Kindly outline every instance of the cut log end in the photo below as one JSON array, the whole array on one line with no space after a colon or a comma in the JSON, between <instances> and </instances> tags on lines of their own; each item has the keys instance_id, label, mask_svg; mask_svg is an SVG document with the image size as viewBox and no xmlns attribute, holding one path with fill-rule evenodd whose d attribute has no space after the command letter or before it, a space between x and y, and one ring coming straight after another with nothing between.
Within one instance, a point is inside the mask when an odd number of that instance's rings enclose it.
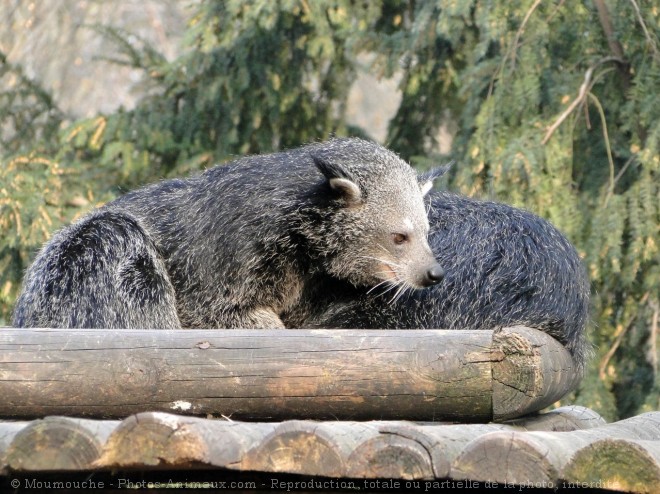
<instances>
[{"instance_id":1,"label":"cut log end","mask_svg":"<svg viewBox=\"0 0 660 494\"><path fill-rule=\"evenodd\" d=\"M656 441L634 441L610 438L597 441L578 451L565 468L562 476L568 488L581 487L641 493L656 493L660 485L660 443Z\"/></svg>"},{"instance_id":2,"label":"cut log end","mask_svg":"<svg viewBox=\"0 0 660 494\"><path fill-rule=\"evenodd\" d=\"M398 478L410 480L417 479L430 479L435 478L429 452L418 442L393 434L381 434L364 442L353 451L347 462L349 466L347 476L355 478Z\"/></svg>"},{"instance_id":3,"label":"cut log end","mask_svg":"<svg viewBox=\"0 0 660 494\"><path fill-rule=\"evenodd\" d=\"M91 468L96 460L100 457L103 445L111 430L116 426L118 422L110 421L101 423L87 420L61 417L48 417L42 420L34 421L17 433L6 453L5 461L8 467L14 470L30 471L69 470L79 470Z\"/></svg>"},{"instance_id":4,"label":"cut log end","mask_svg":"<svg viewBox=\"0 0 660 494\"><path fill-rule=\"evenodd\" d=\"M553 486L558 474L556 466L549 458L550 451L547 445L523 433L503 431L496 431L479 437L468 444L452 464L451 473L453 478L529 485L530 481L534 485L541 483L548 486Z\"/></svg>"},{"instance_id":5,"label":"cut log end","mask_svg":"<svg viewBox=\"0 0 660 494\"><path fill-rule=\"evenodd\" d=\"M346 468L335 440L319 431L315 423L302 421L291 421L283 423L268 436L264 439L263 443L249 452L242 463L242 469L270 472L283 472L313 475L323 475L331 477L340 477Z\"/></svg>"},{"instance_id":6,"label":"cut log end","mask_svg":"<svg viewBox=\"0 0 660 494\"><path fill-rule=\"evenodd\" d=\"M503 329L493 334L493 347L494 360L492 372L493 378L493 420L503 420L521 416L545 408L576 388L580 381L581 376L569 352L557 341L545 333L532 329L520 326Z\"/></svg>"}]
</instances>

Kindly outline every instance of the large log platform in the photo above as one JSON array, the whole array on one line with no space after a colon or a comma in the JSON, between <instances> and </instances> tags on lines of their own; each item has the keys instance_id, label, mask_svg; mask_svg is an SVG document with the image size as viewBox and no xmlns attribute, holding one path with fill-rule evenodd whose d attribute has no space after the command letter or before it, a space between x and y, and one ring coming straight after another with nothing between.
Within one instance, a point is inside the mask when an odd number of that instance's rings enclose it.
<instances>
[{"instance_id":1,"label":"large log platform","mask_svg":"<svg viewBox=\"0 0 660 494\"><path fill-rule=\"evenodd\" d=\"M211 473L211 480L258 478L251 490L289 489L292 481L342 479L366 492L382 488L381 479L396 479L384 487L425 490L476 486L537 487L547 491L578 488L645 493L660 493L660 411L609 424L593 411L571 405L536 414L575 388L580 378L567 351L546 334L520 326L497 331L375 331L329 330L250 331L228 330L139 331L0 329L0 487L45 488L48 478L118 481L118 472L126 478L162 474L168 478L184 471L188 477Z\"/></svg>"},{"instance_id":2,"label":"large log platform","mask_svg":"<svg viewBox=\"0 0 660 494\"><path fill-rule=\"evenodd\" d=\"M315 479L397 479L401 488L411 481L420 481L409 485L428 490L450 486L474 486L476 481L488 486L529 487L540 487L546 493L559 488L592 492L593 488L621 492L657 493L660 485L660 412L652 412L608 425L593 411L578 406L565 406L549 412L494 424L435 424L398 421L329 421L241 422L150 412L130 416L122 421L52 417L26 422L0 422L0 488L11 480L24 487L45 472L59 472L58 479L69 479L78 472L82 479L102 478L103 473L122 472L119 477L140 479L144 471L163 472L161 480L171 478L174 472L186 472L186 478L193 481L197 472L215 472L211 479L224 480L233 471L245 476L268 473L261 481L307 481ZM363 491L371 484L357 483Z\"/></svg>"}]
</instances>

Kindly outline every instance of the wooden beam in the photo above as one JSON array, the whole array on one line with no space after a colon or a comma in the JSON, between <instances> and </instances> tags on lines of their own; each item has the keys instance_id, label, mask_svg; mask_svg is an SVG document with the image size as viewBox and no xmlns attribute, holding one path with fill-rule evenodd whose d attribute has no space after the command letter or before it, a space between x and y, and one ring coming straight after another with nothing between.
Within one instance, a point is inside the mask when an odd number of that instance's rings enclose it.
<instances>
[{"instance_id":1,"label":"wooden beam","mask_svg":"<svg viewBox=\"0 0 660 494\"><path fill-rule=\"evenodd\" d=\"M136 467L182 467L191 468L203 466L231 467L240 461L250 449L262 442L265 436L277 427L275 423L246 423L223 420L212 420L195 417L181 416L158 412L145 412L126 418L111 434L105 446L101 457L97 459L94 466L117 469Z\"/></svg>"},{"instance_id":2,"label":"wooden beam","mask_svg":"<svg viewBox=\"0 0 660 494\"><path fill-rule=\"evenodd\" d=\"M509 420L503 423L513 426L516 426L523 430L534 431L544 431L567 432L578 430L584 430L602 426L607 422L596 412L586 407L575 405L569 405L557 408L541 414L535 414L515 419Z\"/></svg>"},{"instance_id":3,"label":"wooden beam","mask_svg":"<svg viewBox=\"0 0 660 494\"><path fill-rule=\"evenodd\" d=\"M290 421L279 423L252 423L174 415L158 412L137 414L121 422L51 417L30 422L0 422L0 470L4 475L48 471L133 471L213 468L295 474L333 478L387 478L427 481L434 479L467 480L511 485L556 488L586 487L652 493L660 478L660 412L653 412L615 423L593 427L599 420L563 420L575 416L587 418L580 406L565 408L508 423L488 424L451 424L433 425L399 421L342 422ZM564 432L553 430L558 423ZM578 429L569 431L571 422Z\"/></svg>"},{"instance_id":4,"label":"wooden beam","mask_svg":"<svg viewBox=\"0 0 660 494\"><path fill-rule=\"evenodd\" d=\"M190 468L211 466L243 470L282 472L310 475L331 475L358 478L386 478L423 479L448 477L450 463L470 441L485 433L502 430L555 430L558 424L564 431L584 429L604 423L595 412L588 413L581 407L568 407L516 420L516 424L485 424L423 425L400 421L339 422L291 421L280 423L256 423L236 422L223 419L214 420L155 412L143 413L124 419L110 436L95 467L107 469L158 467ZM4 425L0 422L0 436Z\"/></svg>"},{"instance_id":5,"label":"wooden beam","mask_svg":"<svg viewBox=\"0 0 660 494\"><path fill-rule=\"evenodd\" d=\"M493 334L492 353L501 355L501 359L494 361L492 370L493 386L493 419L498 420L514 418L546 407L560 399L567 393L567 389L574 389L582 376L576 371L570 354L559 344L545 333L522 327L505 328Z\"/></svg>"},{"instance_id":6,"label":"wooden beam","mask_svg":"<svg viewBox=\"0 0 660 494\"><path fill-rule=\"evenodd\" d=\"M627 442L631 440L654 441L660 440L660 412L649 412L629 419L591 429L575 431L569 434L562 432L538 432L498 431L481 435L466 446L451 465L451 477L459 479L468 479L486 482L511 483L551 489L558 487L561 479L565 477L564 471L572 458L580 451L602 441L608 444L608 440L619 439ZM580 462L574 469L574 479L591 478L591 470L601 471L597 462L590 465ZM585 468L578 472L579 464ZM651 456L651 462L656 460Z\"/></svg>"},{"instance_id":7,"label":"wooden beam","mask_svg":"<svg viewBox=\"0 0 660 494\"><path fill-rule=\"evenodd\" d=\"M381 429L379 434L363 442L353 450L347 461L348 468L346 476L354 478L397 478L409 480L418 479L430 479L435 478L431 456L422 442L407 438L403 435L388 433Z\"/></svg>"},{"instance_id":8,"label":"wooden beam","mask_svg":"<svg viewBox=\"0 0 660 494\"><path fill-rule=\"evenodd\" d=\"M110 418L121 418L148 410L198 415L222 415L236 419L272 421L295 418L355 420L382 419L487 421L523 415L541 409L576 387L579 379L568 352L546 333L519 327L500 331L478 330L111 330L2 329L0 338L0 417L27 418L51 415Z\"/></svg>"},{"instance_id":9,"label":"wooden beam","mask_svg":"<svg viewBox=\"0 0 660 494\"><path fill-rule=\"evenodd\" d=\"M378 434L378 429L368 422L318 422L295 420L282 423L264 439L262 443L249 452L241 463L240 469L273 472L281 472L332 477L340 477L346 475L349 455L362 443Z\"/></svg>"}]
</instances>

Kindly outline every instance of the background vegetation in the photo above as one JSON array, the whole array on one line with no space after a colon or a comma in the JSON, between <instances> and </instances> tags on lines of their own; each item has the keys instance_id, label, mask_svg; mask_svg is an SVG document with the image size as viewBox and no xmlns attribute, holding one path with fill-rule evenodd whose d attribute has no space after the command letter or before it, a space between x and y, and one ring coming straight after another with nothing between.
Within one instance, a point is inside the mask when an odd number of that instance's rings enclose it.
<instances>
[{"instance_id":1,"label":"background vegetation","mask_svg":"<svg viewBox=\"0 0 660 494\"><path fill-rule=\"evenodd\" d=\"M593 304L590 337L596 349L587 377L574 400L613 419L659 408L660 384L658 369L658 317L660 310L660 98L659 8L636 0L576 2L529 0L355 1L345 0L232 0L197 4L187 26L187 51L171 62L142 39L106 25L95 27L117 45L115 62L143 69L145 85L136 107L71 122L45 89L0 53L0 322L7 324L25 266L54 229L128 189L164 177L189 173L241 154L266 152L336 135L363 135L368 131L346 124L348 93L367 54L370 72L380 77L400 77L401 100L384 143L421 168L453 158L458 161L446 186L473 196L493 198L525 207L550 220L567 234L583 256L592 280ZM448 119L458 127L449 155L437 155L438 130Z\"/></svg>"}]
</instances>

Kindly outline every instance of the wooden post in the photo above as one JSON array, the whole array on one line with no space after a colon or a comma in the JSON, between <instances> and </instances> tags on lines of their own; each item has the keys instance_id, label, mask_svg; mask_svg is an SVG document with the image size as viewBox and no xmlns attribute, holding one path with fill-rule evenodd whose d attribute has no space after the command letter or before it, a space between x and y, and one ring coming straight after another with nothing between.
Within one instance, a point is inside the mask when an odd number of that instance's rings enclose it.
<instances>
[{"instance_id":1,"label":"wooden post","mask_svg":"<svg viewBox=\"0 0 660 494\"><path fill-rule=\"evenodd\" d=\"M55 414L86 417L121 418L147 410L202 415L224 415L235 419L272 421L299 418L354 420L379 419L487 421L523 415L542 408L574 388L579 380L567 350L546 334L529 328L510 328L496 333L486 330L260 330L84 330L0 329L0 417L27 418Z\"/></svg>"}]
</instances>

